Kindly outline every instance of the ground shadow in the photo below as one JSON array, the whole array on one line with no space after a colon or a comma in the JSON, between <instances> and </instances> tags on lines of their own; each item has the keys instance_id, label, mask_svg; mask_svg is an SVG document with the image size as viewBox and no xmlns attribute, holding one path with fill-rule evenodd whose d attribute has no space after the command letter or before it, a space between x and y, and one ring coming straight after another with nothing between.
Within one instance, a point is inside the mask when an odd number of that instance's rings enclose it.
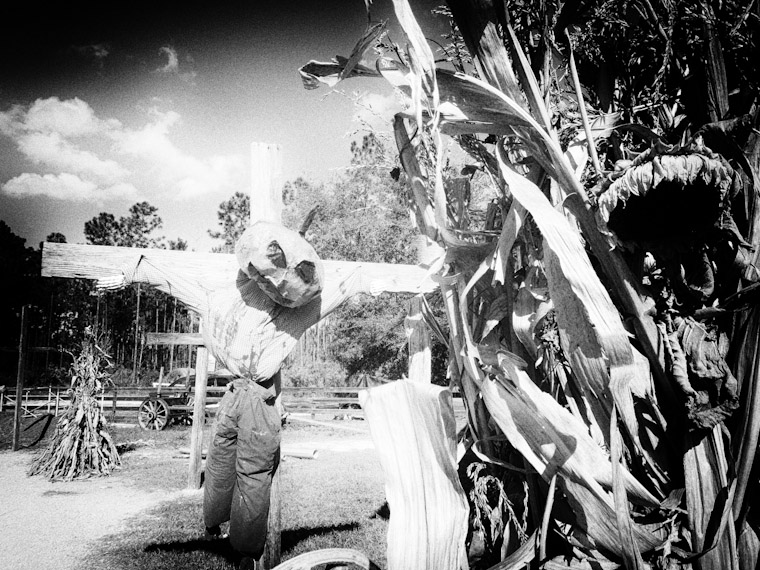
<instances>
[{"instance_id":1,"label":"ground shadow","mask_svg":"<svg viewBox=\"0 0 760 570\"><path fill-rule=\"evenodd\" d=\"M352 531L357 530L361 525L357 522L352 522L336 525L304 528L290 529L282 531L281 536L281 551L286 552L292 549L299 543L313 536L318 536L336 532Z\"/></svg>"},{"instance_id":2,"label":"ground shadow","mask_svg":"<svg viewBox=\"0 0 760 570\"><path fill-rule=\"evenodd\" d=\"M155 552L206 552L220 557L231 563L237 563L240 555L234 551L228 538L223 539L207 540L200 539L154 544L149 545L144 548L144 552L148 553ZM281 551L286 553L302 541L314 536L319 536L335 532L354 531L361 525L357 522L351 522L337 525L283 530L281 536Z\"/></svg>"},{"instance_id":3,"label":"ground shadow","mask_svg":"<svg viewBox=\"0 0 760 570\"><path fill-rule=\"evenodd\" d=\"M144 552L148 553L155 552L206 552L217 556L232 564L236 563L239 559L239 555L233 549L228 538L210 540L200 539L154 544L149 545L144 548Z\"/></svg>"}]
</instances>

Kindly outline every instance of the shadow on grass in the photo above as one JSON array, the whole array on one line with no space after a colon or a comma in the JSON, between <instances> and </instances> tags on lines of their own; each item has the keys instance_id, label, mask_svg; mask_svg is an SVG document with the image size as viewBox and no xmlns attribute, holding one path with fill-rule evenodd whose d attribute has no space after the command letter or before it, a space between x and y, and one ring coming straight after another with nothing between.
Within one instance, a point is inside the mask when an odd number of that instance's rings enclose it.
<instances>
[{"instance_id":1,"label":"shadow on grass","mask_svg":"<svg viewBox=\"0 0 760 570\"><path fill-rule=\"evenodd\" d=\"M152 544L145 547L143 551L147 553L166 552L174 552L189 553L204 552L215 555L230 563L238 563L240 555L235 552L230 543L229 539L220 539L212 540L194 539L195 540L169 542L165 543Z\"/></svg>"},{"instance_id":2,"label":"shadow on grass","mask_svg":"<svg viewBox=\"0 0 760 570\"><path fill-rule=\"evenodd\" d=\"M283 530L281 534L281 550L283 553L287 552L303 541L309 538L338 532L348 532L358 530L361 525L356 522L345 523L329 526L311 527Z\"/></svg>"},{"instance_id":3,"label":"shadow on grass","mask_svg":"<svg viewBox=\"0 0 760 570\"><path fill-rule=\"evenodd\" d=\"M235 563L239 561L240 555L232 547L228 538L215 540L192 539L193 540L151 544L144 548L144 552L148 553L165 552L176 552L185 553L204 552L218 556L230 563ZM357 530L361 525L356 522L338 524L336 525L284 530L281 534L281 550L284 554L303 541L309 538L339 532L349 532Z\"/></svg>"}]
</instances>

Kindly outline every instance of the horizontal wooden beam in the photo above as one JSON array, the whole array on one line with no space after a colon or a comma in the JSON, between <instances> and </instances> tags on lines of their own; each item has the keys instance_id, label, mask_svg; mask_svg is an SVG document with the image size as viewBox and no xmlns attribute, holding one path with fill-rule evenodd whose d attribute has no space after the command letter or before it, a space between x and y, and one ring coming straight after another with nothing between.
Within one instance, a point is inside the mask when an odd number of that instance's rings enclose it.
<instances>
[{"instance_id":1,"label":"horizontal wooden beam","mask_svg":"<svg viewBox=\"0 0 760 570\"><path fill-rule=\"evenodd\" d=\"M183 345L204 346L204 341L202 335L199 333L146 333L145 338L145 344L150 345Z\"/></svg>"},{"instance_id":2,"label":"horizontal wooden beam","mask_svg":"<svg viewBox=\"0 0 760 570\"><path fill-rule=\"evenodd\" d=\"M181 275L197 282L207 289L214 290L234 283L239 270L235 254L205 253L157 249L86 245L45 242L42 251L42 276L101 280L120 277L127 270L133 269L137 261L143 256L169 274ZM365 292L379 293L384 292L407 292L412 293L429 292L437 288L424 267L413 265L323 260L326 281L338 282L355 271L360 271Z\"/></svg>"},{"instance_id":3,"label":"horizontal wooden beam","mask_svg":"<svg viewBox=\"0 0 760 570\"><path fill-rule=\"evenodd\" d=\"M169 273L177 273L191 276L211 288L228 284L237 274L238 266L234 255L142 248L55 243L43 243L41 276L48 277L81 278L98 280L118 277L123 274L123 269L132 268L142 255L146 257Z\"/></svg>"}]
</instances>

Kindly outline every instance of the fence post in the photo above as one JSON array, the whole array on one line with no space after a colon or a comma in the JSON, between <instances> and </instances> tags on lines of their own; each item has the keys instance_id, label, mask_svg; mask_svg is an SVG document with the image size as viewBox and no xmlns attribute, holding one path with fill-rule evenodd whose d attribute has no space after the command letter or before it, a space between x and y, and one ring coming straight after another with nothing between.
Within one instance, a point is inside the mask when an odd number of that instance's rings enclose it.
<instances>
[{"instance_id":1,"label":"fence post","mask_svg":"<svg viewBox=\"0 0 760 570\"><path fill-rule=\"evenodd\" d=\"M22 306L19 346L19 351L17 371L16 397L14 413L14 418L12 444L12 450L17 451L20 446L20 437L21 417L24 380L26 350L27 306Z\"/></svg>"}]
</instances>

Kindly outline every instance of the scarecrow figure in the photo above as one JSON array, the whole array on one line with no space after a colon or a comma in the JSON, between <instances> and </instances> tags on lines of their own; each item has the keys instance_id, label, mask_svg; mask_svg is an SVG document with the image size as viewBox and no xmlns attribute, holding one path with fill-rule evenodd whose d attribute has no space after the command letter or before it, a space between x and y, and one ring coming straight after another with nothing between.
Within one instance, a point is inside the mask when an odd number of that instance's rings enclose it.
<instances>
[{"instance_id":1,"label":"scarecrow figure","mask_svg":"<svg viewBox=\"0 0 760 570\"><path fill-rule=\"evenodd\" d=\"M218 361L235 375L219 406L206 466L204 489L204 519L208 536L219 536L219 524L230 520L230 544L247 562L261 557L265 546L272 477L279 461L281 419L275 401L280 392L279 369L306 330L333 311L344 301L358 292L380 293L384 290L427 291L431 283L415 283L414 287L396 283L390 274L377 281L360 267L326 281L322 262L312 247L298 233L273 223L260 221L248 228L235 246L239 269L235 284L215 290L178 272L163 269L143 255L115 280L100 280L100 288L115 288L130 282L147 283L174 296L202 315L204 343Z\"/></svg>"}]
</instances>

